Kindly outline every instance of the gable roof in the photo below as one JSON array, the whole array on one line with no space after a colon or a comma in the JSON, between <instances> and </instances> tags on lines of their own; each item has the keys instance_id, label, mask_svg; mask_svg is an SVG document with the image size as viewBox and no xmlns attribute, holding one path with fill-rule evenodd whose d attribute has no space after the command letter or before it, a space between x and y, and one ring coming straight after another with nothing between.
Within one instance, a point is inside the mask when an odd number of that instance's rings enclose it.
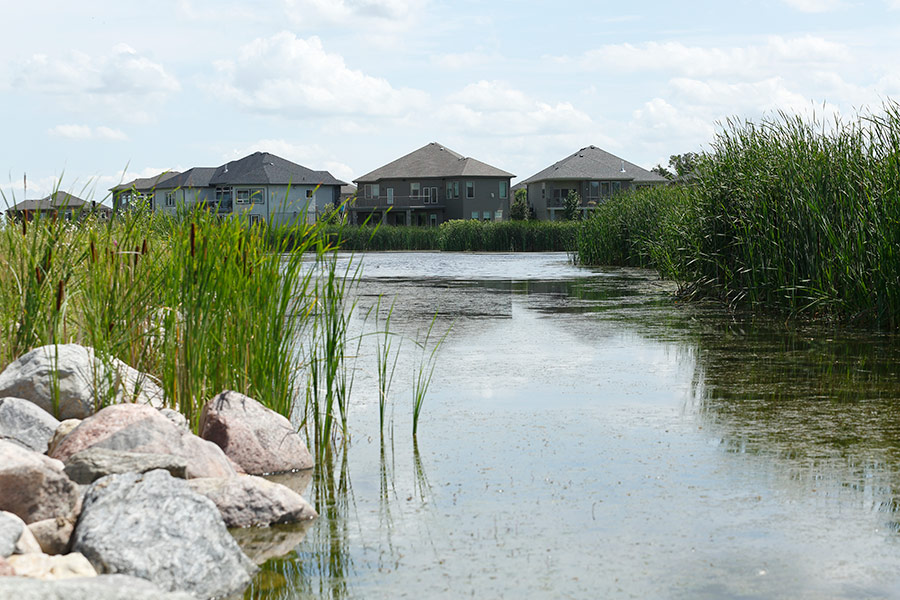
<instances>
[{"instance_id":1,"label":"gable roof","mask_svg":"<svg viewBox=\"0 0 900 600\"><path fill-rule=\"evenodd\" d=\"M114 192L119 191L135 190L140 192L151 191L158 187L162 187L162 184L171 179L181 174L176 171L166 171L155 176L144 178L139 178L127 183L122 183L110 189Z\"/></svg>"},{"instance_id":2,"label":"gable roof","mask_svg":"<svg viewBox=\"0 0 900 600\"><path fill-rule=\"evenodd\" d=\"M40 199L27 199L20 202L9 208L9 211L16 211L53 210L65 207L68 208L80 208L86 206L97 206L103 208L109 208L98 204L85 201L67 192L61 191L56 191L45 197Z\"/></svg>"},{"instance_id":3,"label":"gable roof","mask_svg":"<svg viewBox=\"0 0 900 600\"><path fill-rule=\"evenodd\" d=\"M601 149L591 145L576 152L517 184L519 185L548 180L612 180L654 183L664 183L668 181L661 176L629 162Z\"/></svg>"},{"instance_id":4,"label":"gable roof","mask_svg":"<svg viewBox=\"0 0 900 600\"><path fill-rule=\"evenodd\" d=\"M357 179L354 183L369 182L376 182L382 179L438 178L463 176L478 177L515 177L512 174L472 158L465 157L436 142L432 142Z\"/></svg>"},{"instance_id":5,"label":"gable roof","mask_svg":"<svg viewBox=\"0 0 900 600\"><path fill-rule=\"evenodd\" d=\"M335 178L328 171L315 171L269 153L263 152L256 152L248 156L228 163L220 167L216 168L209 181L209 185L286 185L290 184L341 185L346 183Z\"/></svg>"}]
</instances>

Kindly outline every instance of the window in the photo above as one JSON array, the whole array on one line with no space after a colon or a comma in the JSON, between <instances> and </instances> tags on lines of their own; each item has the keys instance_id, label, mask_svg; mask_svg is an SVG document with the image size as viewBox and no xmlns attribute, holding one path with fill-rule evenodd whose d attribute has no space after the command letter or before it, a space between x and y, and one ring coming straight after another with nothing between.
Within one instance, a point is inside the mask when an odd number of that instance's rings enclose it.
<instances>
[{"instance_id":1,"label":"window","mask_svg":"<svg viewBox=\"0 0 900 600\"><path fill-rule=\"evenodd\" d=\"M589 190L588 197L593 199L600 198L600 185L599 181L591 181L589 184Z\"/></svg>"},{"instance_id":2,"label":"window","mask_svg":"<svg viewBox=\"0 0 900 600\"><path fill-rule=\"evenodd\" d=\"M446 185L446 198L449 199L453 197L452 195L453 191L453 186L452 182L447 182Z\"/></svg>"},{"instance_id":3,"label":"window","mask_svg":"<svg viewBox=\"0 0 900 600\"><path fill-rule=\"evenodd\" d=\"M508 182L502 180L499 184L499 198L504 199L508 197Z\"/></svg>"},{"instance_id":4,"label":"window","mask_svg":"<svg viewBox=\"0 0 900 600\"><path fill-rule=\"evenodd\" d=\"M379 198L380 194L380 184L366 184L364 189L366 198Z\"/></svg>"},{"instance_id":5,"label":"window","mask_svg":"<svg viewBox=\"0 0 900 600\"><path fill-rule=\"evenodd\" d=\"M613 195L618 194L621 189L621 182L617 181L611 183L612 188L611 191L611 195Z\"/></svg>"},{"instance_id":6,"label":"window","mask_svg":"<svg viewBox=\"0 0 900 600\"><path fill-rule=\"evenodd\" d=\"M491 212L489 211L484 211L483 214L483 220L486 221L490 221L491 219Z\"/></svg>"},{"instance_id":7,"label":"window","mask_svg":"<svg viewBox=\"0 0 900 600\"><path fill-rule=\"evenodd\" d=\"M314 190L310 189L306 190L306 197L307 199L311 199L314 198Z\"/></svg>"},{"instance_id":8,"label":"window","mask_svg":"<svg viewBox=\"0 0 900 600\"><path fill-rule=\"evenodd\" d=\"M478 220L479 218L479 211L472 211L471 215L471 219L474 220Z\"/></svg>"},{"instance_id":9,"label":"window","mask_svg":"<svg viewBox=\"0 0 900 600\"><path fill-rule=\"evenodd\" d=\"M236 204L251 204L251 195L249 189L238 189L236 193Z\"/></svg>"},{"instance_id":10,"label":"window","mask_svg":"<svg viewBox=\"0 0 900 600\"><path fill-rule=\"evenodd\" d=\"M471 199L475 197L474 188L474 182L470 181L466 183L466 197Z\"/></svg>"},{"instance_id":11,"label":"window","mask_svg":"<svg viewBox=\"0 0 900 600\"><path fill-rule=\"evenodd\" d=\"M503 213L502 209L500 210L495 211L494 216L494 220L499 221L503 220Z\"/></svg>"},{"instance_id":12,"label":"window","mask_svg":"<svg viewBox=\"0 0 900 600\"><path fill-rule=\"evenodd\" d=\"M424 204L438 204L438 187L424 187L422 191L424 198Z\"/></svg>"},{"instance_id":13,"label":"window","mask_svg":"<svg viewBox=\"0 0 900 600\"><path fill-rule=\"evenodd\" d=\"M437 215L432 213L431 215L430 213L430 224L433 228L437 226Z\"/></svg>"},{"instance_id":14,"label":"window","mask_svg":"<svg viewBox=\"0 0 900 600\"><path fill-rule=\"evenodd\" d=\"M600 196L605 198L610 196L610 182L600 182Z\"/></svg>"},{"instance_id":15,"label":"window","mask_svg":"<svg viewBox=\"0 0 900 600\"><path fill-rule=\"evenodd\" d=\"M218 187L215 191L215 201L219 212L231 212L233 200L233 187ZM249 192L248 194L248 200L249 198Z\"/></svg>"},{"instance_id":16,"label":"window","mask_svg":"<svg viewBox=\"0 0 900 600\"><path fill-rule=\"evenodd\" d=\"M256 225L260 223L260 215L256 214L252 214L250 215L249 216L249 223L252 227L252 225Z\"/></svg>"},{"instance_id":17,"label":"window","mask_svg":"<svg viewBox=\"0 0 900 600\"><path fill-rule=\"evenodd\" d=\"M168 207L174 207L176 203L176 191L166 191L165 204Z\"/></svg>"},{"instance_id":18,"label":"window","mask_svg":"<svg viewBox=\"0 0 900 600\"><path fill-rule=\"evenodd\" d=\"M541 198L544 199L546 198L546 183L544 182L542 182L541 187Z\"/></svg>"},{"instance_id":19,"label":"window","mask_svg":"<svg viewBox=\"0 0 900 600\"><path fill-rule=\"evenodd\" d=\"M459 195L459 182L457 182L459 181L453 182L453 197L458 199Z\"/></svg>"},{"instance_id":20,"label":"window","mask_svg":"<svg viewBox=\"0 0 900 600\"><path fill-rule=\"evenodd\" d=\"M413 198L418 199L420 195L421 185L420 183L410 183L410 197Z\"/></svg>"},{"instance_id":21,"label":"window","mask_svg":"<svg viewBox=\"0 0 900 600\"><path fill-rule=\"evenodd\" d=\"M392 188L386 188L387 198L387 204L389 205L393 205L394 201L394 189Z\"/></svg>"},{"instance_id":22,"label":"window","mask_svg":"<svg viewBox=\"0 0 900 600\"><path fill-rule=\"evenodd\" d=\"M265 189L261 188L251 189L250 196L251 202L255 204L265 204Z\"/></svg>"}]
</instances>

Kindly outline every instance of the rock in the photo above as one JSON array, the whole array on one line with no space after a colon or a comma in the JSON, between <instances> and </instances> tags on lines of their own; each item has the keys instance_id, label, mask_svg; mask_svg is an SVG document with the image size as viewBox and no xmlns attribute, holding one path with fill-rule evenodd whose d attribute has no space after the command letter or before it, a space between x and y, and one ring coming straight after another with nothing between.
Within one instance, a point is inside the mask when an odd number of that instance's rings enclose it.
<instances>
[{"instance_id":1,"label":"rock","mask_svg":"<svg viewBox=\"0 0 900 600\"><path fill-rule=\"evenodd\" d=\"M66 517L58 517L54 519L47 519L29 524L28 529L34 537L43 553L50 555L60 555L65 554L69 551L71 537L74 530L74 520Z\"/></svg>"},{"instance_id":2,"label":"rock","mask_svg":"<svg viewBox=\"0 0 900 600\"><path fill-rule=\"evenodd\" d=\"M20 517L26 524L45 519L69 515L75 506L79 495L77 487L64 473L63 464L59 461L36 452L28 450L14 443L0 440L0 509L13 513Z\"/></svg>"},{"instance_id":3,"label":"rock","mask_svg":"<svg viewBox=\"0 0 900 600\"><path fill-rule=\"evenodd\" d=\"M73 430L81 423L81 419L66 419L62 421L56 429L49 443L47 453L48 455L52 454L61 441Z\"/></svg>"},{"instance_id":4,"label":"rock","mask_svg":"<svg viewBox=\"0 0 900 600\"><path fill-rule=\"evenodd\" d=\"M138 404L123 404L109 406L83 421L53 451L52 456L67 462L71 456L88 448L95 447L129 452L173 455L187 460L186 477L233 477L237 472L232 463L218 446L178 427L154 408Z\"/></svg>"},{"instance_id":5,"label":"rock","mask_svg":"<svg viewBox=\"0 0 900 600\"><path fill-rule=\"evenodd\" d=\"M38 553L13 555L8 560L18 576L28 577L38 579L64 579L78 577L95 577L97 573L92 565L82 554L76 553L54 556Z\"/></svg>"},{"instance_id":6,"label":"rock","mask_svg":"<svg viewBox=\"0 0 900 600\"><path fill-rule=\"evenodd\" d=\"M288 419L265 407L254 399L233 391L224 391L206 404L201 411L199 427L200 436L217 444L236 463L248 473L256 475L313 468L314 462L304 442Z\"/></svg>"},{"instance_id":7,"label":"rock","mask_svg":"<svg viewBox=\"0 0 900 600\"><path fill-rule=\"evenodd\" d=\"M9 563L6 558L0 556L0 578L4 577L15 576L16 574L15 570ZM0 591L2 591L1 587Z\"/></svg>"},{"instance_id":8,"label":"rock","mask_svg":"<svg viewBox=\"0 0 900 600\"><path fill-rule=\"evenodd\" d=\"M5 558L13 554L16 550L16 546L23 531L26 527L25 523L17 516L8 512L0 512L0 557Z\"/></svg>"},{"instance_id":9,"label":"rock","mask_svg":"<svg viewBox=\"0 0 900 600\"><path fill-rule=\"evenodd\" d=\"M269 527L252 527L231 529L230 532L245 554L257 565L261 565L270 559L284 556L292 551L304 540L309 529L313 523L313 519L300 522Z\"/></svg>"},{"instance_id":10,"label":"rock","mask_svg":"<svg viewBox=\"0 0 900 600\"><path fill-rule=\"evenodd\" d=\"M297 522L315 519L319 515L300 495L286 487L257 476L245 475L231 478L200 478L187 481L190 488L212 500L219 510L227 527L248 527Z\"/></svg>"},{"instance_id":11,"label":"rock","mask_svg":"<svg viewBox=\"0 0 900 600\"><path fill-rule=\"evenodd\" d=\"M15 598L15 600L197 600L193 595L180 592L166 593L150 582L143 579L118 574L92 577L46 581L21 577L0 578L0 598Z\"/></svg>"},{"instance_id":12,"label":"rock","mask_svg":"<svg viewBox=\"0 0 900 600\"><path fill-rule=\"evenodd\" d=\"M189 429L189 425L185 416L180 412L170 408L160 408L159 412L177 426L184 429Z\"/></svg>"},{"instance_id":13,"label":"rock","mask_svg":"<svg viewBox=\"0 0 900 600\"><path fill-rule=\"evenodd\" d=\"M185 590L201 598L225 595L239 591L248 584L255 567L243 553L229 534L215 505L207 498L192 491L184 480L173 478L167 471L157 470L143 474L131 473L107 476L95 482L88 491L73 539L72 549L84 554L99 572L135 575L150 580L166 591Z\"/></svg>"},{"instance_id":14,"label":"rock","mask_svg":"<svg viewBox=\"0 0 900 600\"><path fill-rule=\"evenodd\" d=\"M112 403L133 402L145 403L164 406L164 396L161 388L145 374L139 372L114 357L102 358L96 355L93 349L75 344L62 344L38 347L23 355L8 365L0 375L0 396L13 396L30 400L49 413L60 419L84 418L92 414L101 406ZM58 389L58 407L54 408L54 388Z\"/></svg>"},{"instance_id":15,"label":"rock","mask_svg":"<svg viewBox=\"0 0 900 600\"><path fill-rule=\"evenodd\" d=\"M110 449L96 446L92 446L69 457L65 463L65 471L71 480L79 484L89 484L105 475L132 472L142 473L157 469L165 470L175 477L184 479L188 462L185 457L167 454L144 453Z\"/></svg>"},{"instance_id":16,"label":"rock","mask_svg":"<svg viewBox=\"0 0 900 600\"><path fill-rule=\"evenodd\" d=\"M42 453L46 452L50 441L59 424L58 420L29 400L13 397L0 398L0 438L16 442L29 449Z\"/></svg>"}]
</instances>

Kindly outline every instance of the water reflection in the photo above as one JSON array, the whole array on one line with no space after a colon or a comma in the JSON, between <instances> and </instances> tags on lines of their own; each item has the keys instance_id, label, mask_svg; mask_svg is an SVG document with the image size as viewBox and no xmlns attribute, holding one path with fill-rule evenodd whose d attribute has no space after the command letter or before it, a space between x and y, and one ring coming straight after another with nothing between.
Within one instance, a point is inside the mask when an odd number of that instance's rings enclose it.
<instances>
[{"instance_id":1,"label":"water reflection","mask_svg":"<svg viewBox=\"0 0 900 600\"><path fill-rule=\"evenodd\" d=\"M437 310L454 327L439 360L416 445L409 435L409 386L402 379L415 368L413 359L401 358L388 411L391 416L385 438L379 437L377 384L363 346L351 408L353 440L337 461L315 477L310 495L322 516L295 553L266 566L285 581L248 598L333 598L456 597L843 598L900 597L900 514L900 402L900 351L893 336L811 327L794 327L732 315L711 304L679 304L671 286L640 270L576 270L557 256L501 256L495 263L477 255L376 255L359 288L359 314L377 305L378 297L396 298L391 329L411 339L426 328Z\"/></svg>"}]
</instances>

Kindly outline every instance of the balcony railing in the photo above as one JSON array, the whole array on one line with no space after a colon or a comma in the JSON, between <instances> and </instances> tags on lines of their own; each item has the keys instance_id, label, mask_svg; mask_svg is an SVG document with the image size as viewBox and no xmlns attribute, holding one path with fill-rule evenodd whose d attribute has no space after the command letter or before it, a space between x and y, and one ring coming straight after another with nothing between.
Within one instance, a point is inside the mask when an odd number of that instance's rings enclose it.
<instances>
[{"instance_id":1,"label":"balcony railing","mask_svg":"<svg viewBox=\"0 0 900 600\"><path fill-rule=\"evenodd\" d=\"M439 199L422 196L397 196L395 195L391 204L386 196L377 197L370 197L358 196L351 203L351 208L356 209L379 209L384 210L388 208L399 209L436 209L445 207L445 203Z\"/></svg>"}]
</instances>

